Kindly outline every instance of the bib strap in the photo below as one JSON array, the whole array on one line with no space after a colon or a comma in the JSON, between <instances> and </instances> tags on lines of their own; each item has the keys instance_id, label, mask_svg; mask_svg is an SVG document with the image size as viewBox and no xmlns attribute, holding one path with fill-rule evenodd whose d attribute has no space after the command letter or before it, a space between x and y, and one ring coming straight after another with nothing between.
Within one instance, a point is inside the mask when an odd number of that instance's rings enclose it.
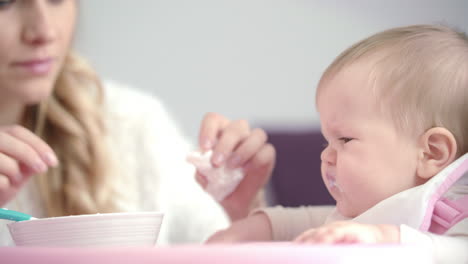
<instances>
[{"instance_id":1,"label":"bib strap","mask_svg":"<svg viewBox=\"0 0 468 264\"><path fill-rule=\"evenodd\" d=\"M468 194L456 200L451 200L444 198L436 202L429 230L430 232L438 234L443 234L463 219L468 218Z\"/></svg>"}]
</instances>

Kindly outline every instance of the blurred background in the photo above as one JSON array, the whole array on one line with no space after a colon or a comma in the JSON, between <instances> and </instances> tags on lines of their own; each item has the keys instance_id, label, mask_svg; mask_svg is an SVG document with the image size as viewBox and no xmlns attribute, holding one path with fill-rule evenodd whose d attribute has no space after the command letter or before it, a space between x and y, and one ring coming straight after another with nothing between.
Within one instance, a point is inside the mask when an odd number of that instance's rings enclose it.
<instances>
[{"instance_id":1,"label":"blurred background","mask_svg":"<svg viewBox=\"0 0 468 264\"><path fill-rule=\"evenodd\" d=\"M208 111L220 112L234 119L245 118L252 122L266 126L280 126L304 129L317 126L318 119L314 104L315 86L323 70L341 51L357 41L373 33L391 27L419 23L443 23L459 27L464 30L468 29L468 0L409 0L359 0L352 1L314 0L119 0L82 0L76 48L87 57L101 75L152 93L162 100L187 134L195 140L201 116Z\"/></svg>"},{"instance_id":2,"label":"blurred background","mask_svg":"<svg viewBox=\"0 0 468 264\"><path fill-rule=\"evenodd\" d=\"M233 119L246 118L255 126L261 126L271 132L279 153L276 174L283 170L296 175L309 175L308 170L318 173L317 164L307 169L301 167L312 160L319 161L318 154L321 148L320 137L316 132L318 121L314 103L315 87L323 70L340 52L355 42L374 33L391 27L422 23L442 23L468 31L468 0L395 0L391 1L377 0L334 1L329 0L138 0L80 0L81 9L76 46L80 53L85 55L103 77L121 82L155 95L163 102L188 137L195 142L201 117L208 111L219 112ZM305 185L299 180L295 186L286 186L290 179L277 183L288 190L322 183L319 176L316 180ZM294 201L282 203L288 205L295 205L303 203ZM292 140L284 134L296 133ZM324 197L323 203L329 202L329 197Z\"/></svg>"}]
</instances>

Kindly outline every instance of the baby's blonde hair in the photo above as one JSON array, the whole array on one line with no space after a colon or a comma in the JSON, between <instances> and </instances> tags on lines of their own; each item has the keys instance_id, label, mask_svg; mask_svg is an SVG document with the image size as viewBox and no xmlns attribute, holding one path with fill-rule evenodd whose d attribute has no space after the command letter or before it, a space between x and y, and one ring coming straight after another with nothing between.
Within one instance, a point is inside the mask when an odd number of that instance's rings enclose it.
<instances>
[{"instance_id":1,"label":"baby's blonde hair","mask_svg":"<svg viewBox=\"0 0 468 264\"><path fill-rule=\"evenodd\" d=\"M468 37L463 33L446 26L438 25L415 25L390 29L373 35L355 44L339 55L323 74L318 87L317 94L319 94L323 81L335 75L351 64L367 60L372 63L369 80L373 87L372 91L382 113L387 114L393 119L397 128L404 132L418 135L432 127L445 127L454 135L458 147L457 156L468 152Z\"/></svg>"},{"instance_id":2,"label":"baby's blonde hair","mask_svg":"<svg viewBox=\"0 0 468 264\"><path fill-rule=\"evenodd\" d=\"M35 177L39 186L42 197L46 207L48 216L57 216L112 212L116 209L111 197L114 195L111 182L110 164L107 158L107 151L105 143L105 129L102 117L102 89L99 79L85 61L75 54L70 53L65 60L62 70L58 77L52 94L49 99L38 106L32 106L26 110L26 124L44 139L55 151L60 162L59 167L50 169L46 174Z\"/></svg>"}]
</instances>

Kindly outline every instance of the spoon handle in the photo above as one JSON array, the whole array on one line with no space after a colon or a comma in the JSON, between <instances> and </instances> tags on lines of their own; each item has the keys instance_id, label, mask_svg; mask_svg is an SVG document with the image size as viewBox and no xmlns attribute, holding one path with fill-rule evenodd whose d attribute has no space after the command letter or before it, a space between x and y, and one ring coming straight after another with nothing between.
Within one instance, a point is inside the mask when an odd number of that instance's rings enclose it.
<instances>
[{"instance_id":1,"label":"spoon handle","mask_svg":"<svg viewBox=\"0 0 468 264\"><path fill-rule=\"evenodd\" d=\"M11 210L9 210L5 208L0 208L0 219L4 219L14 221L24 221L32 219L33 217L27 214Z\"/></svg>"}]
</instances>

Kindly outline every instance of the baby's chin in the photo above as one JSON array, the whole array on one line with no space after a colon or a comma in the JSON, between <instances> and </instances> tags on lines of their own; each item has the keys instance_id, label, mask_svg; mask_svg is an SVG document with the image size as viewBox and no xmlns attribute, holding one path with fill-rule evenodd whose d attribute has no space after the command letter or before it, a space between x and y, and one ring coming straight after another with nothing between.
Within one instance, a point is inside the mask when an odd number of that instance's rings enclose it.
<instances>
[{"instance_id":1,"label":"baby's chin","mask_svg":"<svg viewBox=\"0 0 468 264\"><path fill-rule=\"evenodd\" d=\"M359 210L358 210L355 208L349 206L343 205L343 202L341 202L337 201L336 208L339 214L344 217L349 218L354 218L358 216L364 212L365 211Z\"/></svg>"}]
</instances>

